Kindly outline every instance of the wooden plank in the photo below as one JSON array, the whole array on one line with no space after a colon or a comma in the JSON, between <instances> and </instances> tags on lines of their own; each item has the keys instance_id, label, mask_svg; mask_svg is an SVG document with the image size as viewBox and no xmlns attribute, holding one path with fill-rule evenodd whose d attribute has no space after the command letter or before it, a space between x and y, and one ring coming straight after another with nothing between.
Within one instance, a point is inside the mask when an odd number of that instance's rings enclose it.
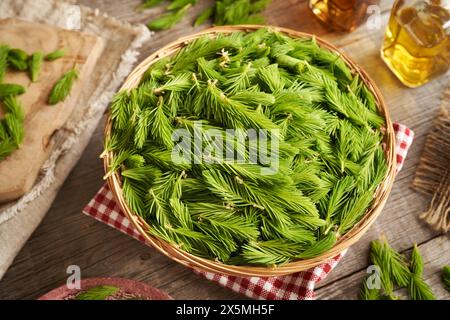
<instances>
[{"instance_id":1,"label":"wooden plank","mask_svg":"<svg viewBox=\"0 0 450 320\"><path fill-rule=\"evenodd\" d=\"M87 82L86 78L90 75L103 49L103 40L95 36L62 29L49 25L27 22L15 19L0 20L0 42L8 45L12 48L19 48L29 53L40 51L47 53L63 47L66 51L66 56L55 61L42 63L38 81L33 83L26 72L7 72L4 82L20 84L25 87L27 91L18 98L25 109L25 138L20 148L0 162L0 203L16 199L31 189L42 166L52 149L51 138L65 123L72 113L79 94ZM62 102L54 106L48 105L48 97L54 85L63 74L73 68L75 63L80 77L75 83L69 96ZM31 29L34 33L33 37L23 37Z\"/></svg>"},{"instance_id":2,"label":"wooden plank","mask_svg":"<svg viewBox=\"0 0 450 320\"><path fill-rule=\"evenodd\" d=\"M96 131L82 158L64 185L44 221L21 252L0 284L0 297L33 298L64 282L66 277L65 270L69 264L78 264L82 269L83 277L102 276L118 276L142 280L169 293L175 298L196 299L217 299L240 298L243 297L208 281L164 257L155 251L79 213L82 208L96 192L102 183L103 168L97 156L101 151L103 124ZM425 138L440 101L440 94L449 78L441 78L423 87L412 90L404 88L383 64L378 54L388 13L384 13L381 29L368 31L364 26L350 34L333 34L321 26L308 11L306 1L287 0L283 1L273 1L266 14L270 23L305 31L312 31L341 46L366 69L380 86L389 104L393 119L406 124L415 130L416 138L404 168L398 176L389 200L381 216L361 241L354 245L335 271L321 284L318 293L320 298L336 298L330 285L343 284L335 289L346 293L346 279L367 267L367 254L369 242L383 232L395 248L402 251L410 249L413 242L424 243L437 236L417 220L417 216L427 207L427 200L409 189ZM160 12L160 9L152 9L138 15L132 10L140 1L130 0L109 2L84 0L80 2L130 22L145 22ZM189 17L173 30L159 32L143 47L140 59L145 58L148 54L180 36L187 35L194 30L191 26L195 13L193 9ZM450 249L443 247L448 251L441 253L442 259L449 259ZM382 2L382 10L389 8L392 1ZM348 296L356 297L356 289L349 289ZM210 1L199 1L201 7L207 5Z\"/></svg>"},{"instance_id":3,"label":"wooden plank","mask_svg":"<svg viewBox=\"0 0 450 320\"><path fill-rule=\"evenodd\" d=\"M449 238L444 235L432 239L420 245L419 249L424 260L424 279L431 287L437 299L450 299L450 293L444 287L441 280L442 266L450 264L450 258L448 254L450 251L450 245ZM316 291L316 295L317 299L357 299L361 284L366 274L366 267L369 265L366 263L365 267L359 271L344 278L339 281L334 282L324 286ZM405 298L406 290L396 290L395 294ZM367 246L364 256L367 260L369 250ZM411 250L407 250L408 255Z\"/></svg>"}]
</instances>

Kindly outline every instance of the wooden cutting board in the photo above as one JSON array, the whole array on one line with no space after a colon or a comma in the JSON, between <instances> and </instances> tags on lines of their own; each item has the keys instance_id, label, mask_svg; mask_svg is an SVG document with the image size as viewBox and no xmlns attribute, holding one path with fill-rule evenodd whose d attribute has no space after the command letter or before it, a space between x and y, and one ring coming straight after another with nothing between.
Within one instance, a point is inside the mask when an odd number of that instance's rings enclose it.
<instances>
[{"instance_id":1,"label":"wooden cutting board","mask_svg":"<svg viewBox=\"0 0 450 320\"><path fill-rule=\"evenodd\" d=\"M53 26L22 21L15 19L0 20L0 43L8 45L13 48L19 48L31 53L40 50L46 53L62 48L67 52L63 58L50 62L43 62L38 82L32 83L27 73L8 71L3 83L15 83L23 85L27 92L19 97L25 111L25 137L22 146L0 162L0 203L16 199L27 192L33 185L43 164L48 157L53 145L53 137L57 131L61 129L70 116L76 104L77 99L92 71L103 50L104 45L102 40L95 36L78 32L61 29ZM52 106L47 104L49 94L53 86L62 75L75 66L78 70L79 76L72 89L70 94L64 101Z\"/></svg>"}]
</instances>

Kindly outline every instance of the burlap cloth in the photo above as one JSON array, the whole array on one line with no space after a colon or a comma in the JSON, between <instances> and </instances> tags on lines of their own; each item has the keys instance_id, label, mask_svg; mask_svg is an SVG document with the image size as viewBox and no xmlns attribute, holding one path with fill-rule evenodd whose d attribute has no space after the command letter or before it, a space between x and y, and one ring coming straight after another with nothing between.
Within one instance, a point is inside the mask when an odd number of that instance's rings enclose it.
<instances>
[{"instance_id":1,"label":"burlap cloth","mask_svg":"<svg viewBox=\"0 0 450 320\"><path fill-rule=\"evenodd\" d=\"M132 26L102 14L95 10L64 1L50 0L0 0L0 19L15 17L25 20L50 24L63 28L74 30L78 30L96 35L104 39L105 49L79 99L72 115L64 127L54 136L55 141L54 148L49 158L44 165L33 189L21 198L0 208L0 280L16 255L43 218L52 203L64 181L80 157L111 99L114 93L125 78L130 72L137 59L138 52L136 50L142 43L150 38L150 33L145 26Z\"/></svg>"}]
</instances>

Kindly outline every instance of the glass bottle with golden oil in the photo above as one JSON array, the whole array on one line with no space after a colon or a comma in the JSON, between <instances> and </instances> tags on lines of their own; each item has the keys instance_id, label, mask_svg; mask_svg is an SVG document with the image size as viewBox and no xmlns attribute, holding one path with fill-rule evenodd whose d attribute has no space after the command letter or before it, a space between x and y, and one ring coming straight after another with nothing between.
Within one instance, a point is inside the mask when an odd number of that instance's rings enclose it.
<instances>
[{"instance_id":1,"label":"glass bottle with golden oil","mask_svg":"<svg viewBox=\"0 0 450 320\"><path fill-rule=\"evenodd\" d=\"M444 73L450 69L450 0L399 0L394 3L381 52L381 56L385 62L402 83L409 87L417 87Z\"/></svg>"},{"instance_id":2,"label":"glass bottle with golden oil","mask_svg":"<svg viewBox=\"0 0 450 320\"><path fill-rule=\"evenodd\" d=\"M368 16L367 10L370 5L378 5L380 0L309 0L309 6L313 13L330 28L340 31L348 32L352 31L366 20Z\"/></svg>"}]
</instances>

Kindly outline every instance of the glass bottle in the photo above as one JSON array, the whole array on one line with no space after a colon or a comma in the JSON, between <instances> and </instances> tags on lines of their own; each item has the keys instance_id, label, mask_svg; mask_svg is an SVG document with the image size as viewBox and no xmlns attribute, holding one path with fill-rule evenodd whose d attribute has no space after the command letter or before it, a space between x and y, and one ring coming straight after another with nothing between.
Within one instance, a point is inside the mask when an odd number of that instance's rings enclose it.
<instances>
[{"instance_id":1,"label":"glass bottle","mask_svg":"<svg viewBox=\"0 0 450 320\"><path fill-rule=\"evenodd\" d=\"M378 5L380 0L309 0L309 6L313 13L328 26L335 30L347 32L352 31L366 20L368 15L367 8L371 5Z\"/></svg>"},{"instance_id":2,"label":"glass bottle","mask_svg":"<svg viewBox=\"0 0 450 320\"><path fill-rule=\"evenodd\" d=\"M450 0L398 0L394 4L386 31L383 45L381 51L381 56L385 62L402 83L409 87L417 87L446 72L450 67Z\"/></svg>"}]
</instances>

